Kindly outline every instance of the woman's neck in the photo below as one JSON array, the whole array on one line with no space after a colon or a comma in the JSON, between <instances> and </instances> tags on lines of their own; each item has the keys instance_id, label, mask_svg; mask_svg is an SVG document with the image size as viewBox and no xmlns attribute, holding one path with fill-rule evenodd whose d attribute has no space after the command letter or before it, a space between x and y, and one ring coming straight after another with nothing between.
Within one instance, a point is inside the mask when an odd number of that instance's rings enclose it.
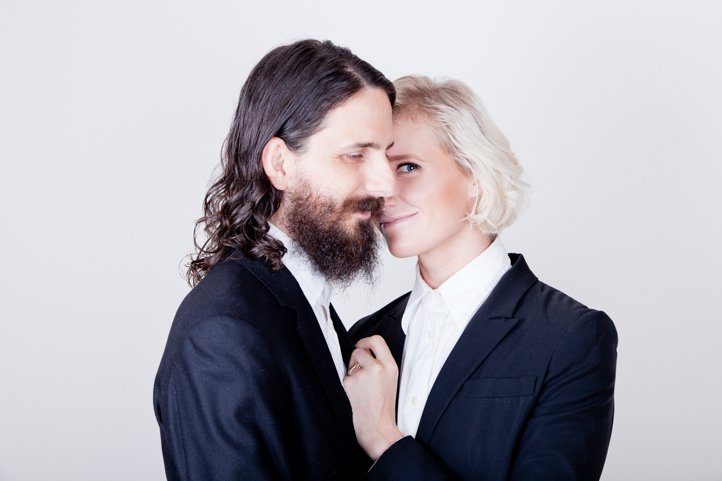
<instances>
[{"instance_id":1,"label":"woman's neck","mask_svg":"<svg viewBox=\"0 0 722 481\"><path fill-rule=\"evenodd\" d=\"M456 235L437 245L428 251L418 256L418 261L420 273L425 282L433 289L437 288L472 260L478 256L490 246L494 239L489 235L484 234L467 222L465 228Z\"/></svg>"}]
</instances>

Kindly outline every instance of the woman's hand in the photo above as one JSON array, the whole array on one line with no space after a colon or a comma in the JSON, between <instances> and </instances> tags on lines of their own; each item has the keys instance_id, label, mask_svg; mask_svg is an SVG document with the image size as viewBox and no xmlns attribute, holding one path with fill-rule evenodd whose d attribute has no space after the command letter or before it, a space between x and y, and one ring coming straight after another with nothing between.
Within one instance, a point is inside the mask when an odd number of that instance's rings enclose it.
<instances>
[{"instance_id":1,"label":"woman's hand","mask_svg":"<svg viewBox=\"0 0 722 481\"><path fill-rule=\"evenodd\" d=\"M395 411L398 371L396 363L383 338L377 335L359 340L350 358L348 373L342 382L352 408L354 427L359 444L369 456L375 461L393 444L403 437L396 424Z\"/></svg>"}]
</instances>

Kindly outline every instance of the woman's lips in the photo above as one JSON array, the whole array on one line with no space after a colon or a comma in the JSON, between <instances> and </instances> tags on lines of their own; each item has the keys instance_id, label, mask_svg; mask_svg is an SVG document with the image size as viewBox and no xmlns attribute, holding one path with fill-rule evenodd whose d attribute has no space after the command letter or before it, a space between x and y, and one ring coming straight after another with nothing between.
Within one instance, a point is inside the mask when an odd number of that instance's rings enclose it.
<instances>
[{"instance_id":1,"label":"woman's lips","mask_svg":"<svg viewBox=\"0 0 722 481\"><path fill-rule=\"evenodd\" d=\"M407 220L416 215L416 211L415 213L393 216L383 215L380 220L380 225L383 231L388 228L392 227Z\"/></svg>"}]
</instances>

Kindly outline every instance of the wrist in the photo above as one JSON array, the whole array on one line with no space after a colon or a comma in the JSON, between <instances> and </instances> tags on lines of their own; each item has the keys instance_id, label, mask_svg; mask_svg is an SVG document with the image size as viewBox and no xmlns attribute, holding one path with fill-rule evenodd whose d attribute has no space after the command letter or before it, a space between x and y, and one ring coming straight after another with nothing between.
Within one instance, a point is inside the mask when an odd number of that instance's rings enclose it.
<instances>
[{"instance_id":1,"label":"wrist","mask_svg":"<svg viewBox=\"0 0 722 481\"><path fill-rule=\"evenodd\" d=\"M375 440L370 443L366 451L370 458L375 462L390 447L405 436L401 433L395 425L394 429L389 431L390 432L380 434Z\"/></svg>"}]
</instances>

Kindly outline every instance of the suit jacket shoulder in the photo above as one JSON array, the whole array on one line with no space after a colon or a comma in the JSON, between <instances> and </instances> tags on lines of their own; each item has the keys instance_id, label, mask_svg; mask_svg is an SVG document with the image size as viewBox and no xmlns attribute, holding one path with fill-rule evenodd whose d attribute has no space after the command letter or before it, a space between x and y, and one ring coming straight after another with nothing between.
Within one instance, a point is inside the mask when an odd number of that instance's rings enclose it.
<instances>
[{"instance_id":1,"label":"suit jacket shoulder","mask_svg":"<svg viewBox=\"0 0 722 481\"><path fill-rule=\"evenodd\" d=\"M235 324L236 329L256 331L257 336L274 335L284 322L295 319L294 313L283 306L278 300L277 293L254 274L253 267L265 269L261 262L245 259L235 260L229 259L214 267L187 295L178 308L170 331L160 371L174 360L176 353L195 331L203 330L205 325L209 324L208 333L217 331L211 324L218 324L218 319L225 319L227 324ZM295 280L288 271L267 274L273 278L277 278L279 287L291 288Z\"/></svg>"},{"instance_id":2,"label":"suit jacket shoulder","mask_svg":"<svg viewBox=\"0 0 722 481\"><path fill-rule=\"evenodd\" d=\"M559 352L575 350L577 358L582 359L586 350L592 349L601 343L605 343L616 348L617 340L617 333L614 324L607 314L602 311L590 308L561 291L538 280L530 289L514 313L514 316L525 320L527 325L523 327L543 341L549 344L549 353L559 360Z\"/></svg>"}]
</instances>

